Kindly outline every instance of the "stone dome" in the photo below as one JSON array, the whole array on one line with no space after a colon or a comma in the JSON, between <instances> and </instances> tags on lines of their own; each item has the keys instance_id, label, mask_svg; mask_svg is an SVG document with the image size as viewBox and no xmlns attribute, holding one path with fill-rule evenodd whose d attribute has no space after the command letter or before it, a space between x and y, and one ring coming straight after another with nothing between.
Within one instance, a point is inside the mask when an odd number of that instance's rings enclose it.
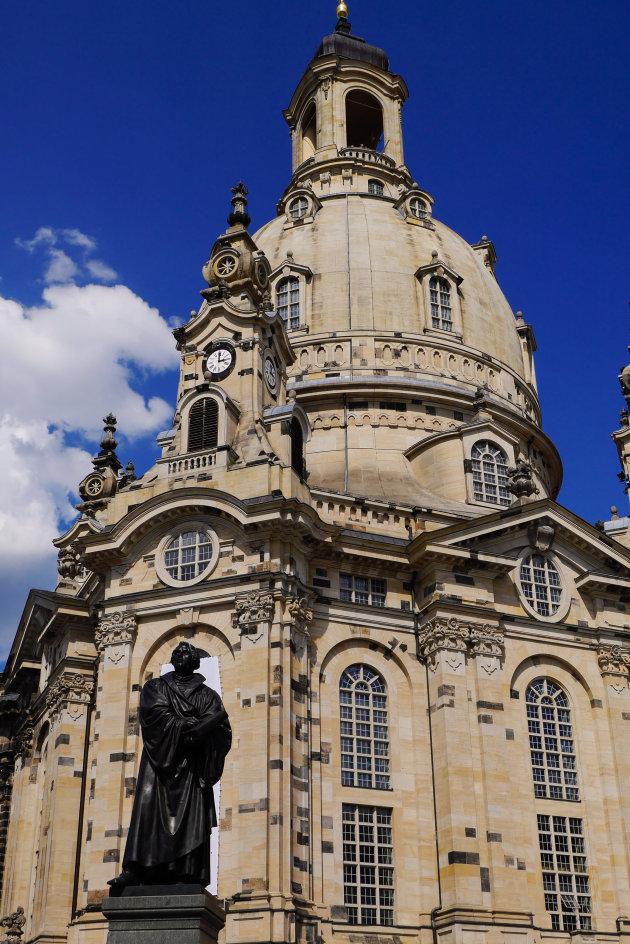
<instances>
[{"instance_id":1,"label":"stone dome","mask_svg":"<svg viewBox=\"0 0 630 944\"><path fill-rule=\"evenodd\" d=\"M522 349L513 313L492 272L484 262L484 256L443 223L432 219L430 228L410 222L390 198L360 193L325 197L311 224L287 228L284 214L266 224L255 235L255 241L266 254L273 270L278 270L289 258L312 271L312 300L305 317L309 332L330 334L341 331L402 332L404 336L422 336L431 331L431 313L427 293L423 292L417 272L437 259L461 279L453 305L454 334L459 344L492 356L525 380Z\"/></svg>"}]
</instances>

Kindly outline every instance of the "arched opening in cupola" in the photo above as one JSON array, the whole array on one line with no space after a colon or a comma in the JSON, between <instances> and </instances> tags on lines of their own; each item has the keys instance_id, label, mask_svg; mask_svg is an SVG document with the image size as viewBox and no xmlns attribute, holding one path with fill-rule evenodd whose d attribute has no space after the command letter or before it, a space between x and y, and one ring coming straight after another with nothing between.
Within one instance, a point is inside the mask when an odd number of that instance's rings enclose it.
<instances>
[{"instance_id":1,"label":"arched opening in cupola","mask_svg":"<svg viewBox=\"0 0 630 944\"><path fill-rule=\"evenodd\" d=\"M373 95L361 89L356 89L349 92L346 97L346 138L348 147L364 147L376 150L382 149L383 126L383 115L381 105Z\"/></svg>"},{"instance_id":2,"label":"arched opening in cupola","mask_svg":"<svg viewBox=\"0 0 630 944\"><path fill-rule=\"evenodd\" d=\"M314 154L317 146L316 139L316 110L315 103L312 101L305 111L301 124L302 144L302 162L315 155Z\"/></svg>"}]
</instances>

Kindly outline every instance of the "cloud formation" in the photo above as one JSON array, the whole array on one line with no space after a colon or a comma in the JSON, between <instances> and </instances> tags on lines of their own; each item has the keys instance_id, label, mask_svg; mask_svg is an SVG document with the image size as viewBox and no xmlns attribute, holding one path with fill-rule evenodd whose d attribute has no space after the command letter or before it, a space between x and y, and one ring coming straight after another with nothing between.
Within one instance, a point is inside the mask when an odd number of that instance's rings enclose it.
<instances>
[{"instance_id":1,"label":"cloud formation","mask_svg":"<svg viewBox=\"0 0 630 944\"><path fill-rule=\"evenodd\" d=\"M39 248L45 252L48 261L43 278L46 283L66 283L81 279L91 278L107 283L116 281L117 275L114 269L102 260L91 257L97 248L96 240L75 228L57 229L42 225L31 239L15 238L16 245L33 255ZM80 258L73 258L69 253L70 246L74 251L78 250Z\"/></svg>"},{"instance_id":2,"label":"cloud formation","mask_svg":"<svg viewBox=\"0 0 630 944\"><path fill-rule=\"evenodd\" d=\"M113 410L126 437L132 440L170 425L173 408L150 388L157 374L176 367L178 359L170 327L158 312L124 285L77 285L72 281L74 260L60 247L57 232L43 227L23 248L30 252L44 245L48 254L47 284L40 303L30 308L0 295L0 334L3 344L3 368L0 374L0 573L0 593L6 603L0 616L0 660L6 656L29 586L54 570L55 551L50 542L74 520L77 484L92 469L90 460L102 432L101 418ZM94 243L77 230L64 231L66 244L90 252Z\"/></svg>"}]
</instances>

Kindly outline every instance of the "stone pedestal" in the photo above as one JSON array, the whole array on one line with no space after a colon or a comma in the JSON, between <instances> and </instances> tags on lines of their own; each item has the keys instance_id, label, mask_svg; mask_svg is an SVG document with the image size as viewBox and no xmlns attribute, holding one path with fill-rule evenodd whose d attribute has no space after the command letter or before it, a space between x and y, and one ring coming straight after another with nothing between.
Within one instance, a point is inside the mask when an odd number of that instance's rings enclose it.
<instances>
[{"instance_id":1,"label":"stone pedestal","mask_svg":"<svg viewBox=\"0 0 630 944\"><path fill-rule=\"evenodd\" d=\"M103 899L102 910L109 923L107 944L217 944L218 935L225 922L225 913L216 898L199 886L176 886L128 887L123 896Z\"/></svg>"}]
</instances>

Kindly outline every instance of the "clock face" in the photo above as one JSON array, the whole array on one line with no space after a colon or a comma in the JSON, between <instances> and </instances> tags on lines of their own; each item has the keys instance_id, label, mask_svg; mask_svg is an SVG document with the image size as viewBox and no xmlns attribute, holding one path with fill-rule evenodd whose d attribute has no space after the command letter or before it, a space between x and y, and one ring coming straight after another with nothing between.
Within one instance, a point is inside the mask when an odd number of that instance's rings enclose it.
<instances>
[{"instance_id":1,"label":"clock face","mask_svg":"<svg viewBox=\"0 0 630 944\"><path fill-rule=\"evenodd\" d=\"M233 349L226 343L217 344L208 354L206 362L207 370L211 375L213 380L221 379L229 373L234 365L235 359L235 354Z\"/></svg>"},{"instance_id":2,"label":"clock face","mask_svg":"<svg viewBox=\"0 0 630 944\"><path fill-rule=\"evenodd\" d=\"M265 360L264 369L264 374L267 385L269 389L272 393L275 393L277 389L278 379L278 372L275 363L270 355L268 355Z\"/></svg>"}]
</instances>

